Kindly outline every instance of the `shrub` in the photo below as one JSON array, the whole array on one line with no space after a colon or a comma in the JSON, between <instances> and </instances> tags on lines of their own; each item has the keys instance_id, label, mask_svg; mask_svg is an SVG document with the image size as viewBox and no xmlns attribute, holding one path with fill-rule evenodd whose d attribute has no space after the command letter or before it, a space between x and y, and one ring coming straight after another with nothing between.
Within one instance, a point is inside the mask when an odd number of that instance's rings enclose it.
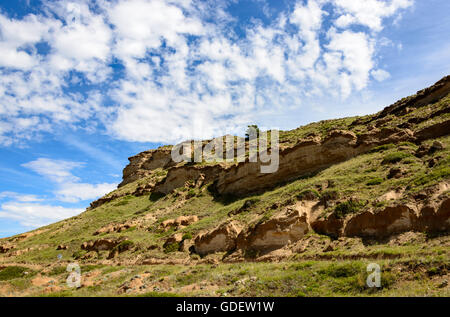
<instances>
[{"instance_id":1,"label":"shrub","mask_svg":"<svg viewBox=\"0 0 450 317\"><path fill-rule=\"evenodd\" d=\"M51 276L55 275L59 275L67 272L65 266L55 266L57 267L53 267L51 271L47 274Z\"/></svg>"},{"instance_id":2,"label":"shrub","mask_svg":"<svg viewBox=\"0 0 450 317\"><path fill-rule=\"evenodd\" d=\"M75 259L79 259L84 256L87 252L84 250L77 250L79 251L75 251L72 256Z\"/></svg>"},{"instance_id":3,"label":"shrub","mask_svg":"<svg viewBox=\"0 0 450 317\"><path fill-rule=\"evenodd\" d=\"M384 151L394 148L395 146L394 144L390 143L391 144L386 144L378 146L372 149L370 152L371 153L381 152Z\"/></svg>"},{"instance_id":4,"label":"shrub","mask_svg":"<svg viewBox=\"0 0 450 317\"><path fill-rule=\"evenodd\" d=\"M152 192L149 197L150 201L155 202L159 200L160 199L165 196L165 194L157 192Z\"/></svg>"},{"instance_id":5,"label":"shrub","mask_svg":"<svg viewBox=\"0 0 450 317\"><path fill-rule=\"evenodd\" d=\"M346 264L334 264L335 263L332 264L326 268L319 270L319 274L327 275L328 276L335 278L342 278L351 277L357 275L360 271L361 273L361 268L357 265L352 263Z\"/></svg>"},{"instance_id":6,"label":"shrub","mask_svg":"<svg viewBox=\"0 0 450 317\"><path fill-rule=\"evenodd\" d=\"M118 251L119 251L119 253L126 251L130 249L134 246L134 242L130 240L125 240L118 244L114 249Z\"/></svg>"},{"instance_id":7,"label":"shrub","mask_svg":"<svg viewBox=\"0 0 450 317\"><path fill-rule=\"evenodd\" d=\"M383 159L382 164L391 164L399 162L403 160L403 159L411 156L411 154L403 152L396 152L392 153L385 155Z\"/></svg>"},{"instance_id":8,"label":"shrub","mask_svg":"<svg viewBox=\"0 0 450 317\"><path fill-rule=\"evenodd\" d=\"M438 168L434 169L430 172L429 173L419 177L414 181L415 186L419 186L427 184L431 182L440 181L438 180L446 178L450 176L450 166L441 166Z\"/></svg>"},{"instance_id":9,"label":"shrub","mask_svg":"<svg viewBox=\"0 0 450 317\"><path fill-rule=\"evenodd\" d=\"M169 253L178 251L179 247L179 244L176 242L172 243L167 244L164 248L164 252L166 253Z\"/></svg>"},{"instance_id":10,"label":"shrub","mask_svg":"<svg viewBox=\"0 0 450 317\"><path fill-rule=\"evenodd\" d=\"M188 232L189 233L185 233L182 237L183 240L187 240L192 239L192 234Z\"/></svg>"},{"instance_id":11,"label":"shrub","mask_svg":"<svg viewBox=\"0 0 450 317\"><path fill-rule=\"evenodd\" d=\"M367 182L366 185L370 186L377 185L381 184L384 180L382 178L378 177L374 178Z\"/></svg>"},{"instance_id":12,"label":"shrub","mask_svg":"<svg viewBox=\"0 0 450 317\"><path fill-rule=\"evenodd\" d=\"M327 190L322 193L322 200L326 201L335 200L339 198L339 193L335 190Z\"/></svg>"},{"instance_id":13,"label":"shrub","mask_svg":"<svg viewBox=\"0 0 450 317\"><path fill-rule=\"evenodd\" d=\"M342 202L338 204L335 208L335 212L337 217L339 218L343 218L344 216L348 214L355 213L361 209L365 205L363 202L355 200L347 200L349 201Z\"/></svg>"},{"instance_id":14,"label":"shrub","mask_svg":"<svg viewBox=\"0 0 450 317\"><path fill-rule=\"evenodd\" d=\"M297 195L297 199L300 200L305 200L303 199L309 200L313 200L321 197L320 196L320 195L316 190L312 189L308 189L304 190Z\"/></svg>"},{"instance_id":15,"label":"shrub","mask_svg":"<svg viewBox=\"0 0 450 317\"><path fill-rule=\"evenodd\" d=\"M187 194L186 197L188 199L196 196L196 191L194 189L190 189Z\"/></svg>"},{"instance_id":16,"label":"shrub","mask_svg":"<svg viewBox=\"0 0 450 317\"><path fill-rule=\"evenodd\" d=\"M0 281L10 280L13 279L23 277L25 272L29 272L30 271L29 269L25 267L15 266L10 266L5 268L0 271Z\"/></svg>"}]
</instances>

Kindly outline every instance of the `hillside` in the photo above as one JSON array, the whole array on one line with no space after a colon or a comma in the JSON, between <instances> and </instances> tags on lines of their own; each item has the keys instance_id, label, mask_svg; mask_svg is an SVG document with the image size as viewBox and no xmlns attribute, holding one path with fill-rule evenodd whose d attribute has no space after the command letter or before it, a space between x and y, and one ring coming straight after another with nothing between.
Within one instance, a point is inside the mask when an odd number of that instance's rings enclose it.
<instances>
[{"instance_id":1,"label":"hillside","mask_svg":"<svg viewBox=\"0 0 450 317\"><path fill-rule=\"evenodd\" d=\"M130 164L123 170L123 180L118 189L95 201L83 214L23 234L0 240L0 296L173 296L450 296L450 75L432 86L400 100L377 114L317 122L289 131L280 131L279 169L274 173L260 173L261 162L250 162L247 154L245 162L197 163L174 163L171 159L171 146L166 146L130 157ZM70 289L66 284L68 264L76 262L81 266L82 286ZM368 263L378 263L381 268L381 288L371 288L366 285Z\"/></svg>"}]
</instances>

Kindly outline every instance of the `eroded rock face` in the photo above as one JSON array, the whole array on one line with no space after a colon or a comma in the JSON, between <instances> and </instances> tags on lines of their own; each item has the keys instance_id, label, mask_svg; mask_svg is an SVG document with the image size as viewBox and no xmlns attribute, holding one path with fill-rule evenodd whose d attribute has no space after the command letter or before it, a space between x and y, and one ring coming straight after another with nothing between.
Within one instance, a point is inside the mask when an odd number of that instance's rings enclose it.
<instances>
[{"instance_id":1,"label":"eroded rock face","mask_svg":"<svg viewBox=\"0 0 450 317\"><path fill-rule=\"evenodd\" d=\"M93 241L85 242L81 245L81 249L83 250L90 251L98 251L111 250L125 240L126 239L101 239Z\"/></svg>"},{"instance_id":2,"label":"eroded rock face","mask_svg":"<svg viewBox=\"0 0 450 317\"><path fill-rule=\"evenodd\" d=\"M167 238L163 246L165 249L168 246L177 243L175 244L180 244L183 240L183 234L181 233L177 233L171 236L172 237Z\"/></svg>"},{"instance_id":3,"label":"eroded rock face","mask_svg":"<svg viewBox=\"0 0 450 317\"><path fill-rule=\"evenodd\" d=\"M354 216L348 220L344 230L344 235L350 237L357 236L361 237L368 236L385 237L394 234L412 230L417 222L417 215L410 205L398 205L396 206L391 206L377 212L370 211L370 210Z\"/></svg>"},{"instance_id":4,"label":"eroded rock face","mask_svg":"<svg viewBox=\"0 0 450 317\"><path fill-rule=\"evenodd\" d=\"M0 245L0 253L6 253L15 248L15 246L13 245Z\"/></svg>"},{"instance_id":5,"label":"eroded rock face","mask_svg":"<svg viewBox=\"0 0 450 317\"><path fill-rule=\"evenodd\" d=\"M347 221L344 230L344 236L375 237L380 238L409 231L415 231L438 232L450 230L450 197L439 202L426 205L418 211L411 205L399 205L387 207L379 212L367 211L352 217Z\"/></svg>"},{"instance_id":6,"label":"eroded rock face","mask_svg":"<svg viewBox=\"0 0 450 317\"><path fill-rule=\"evenodd\" d=\"M125 224L111 224L103 227L94 232L94 235L104 234L105 233L120 232L125 230L131 228L132 225L128 223L123 223Z\"/></svg>"},{"instance_id":7,"label":"eroded rock face","mask_svg":"<svg viewBox=\"0 0 450 317\"><path fill-rule=\"evenodd\" d=\"M167 168L176 164L172 161L170 148L164 147L166 148L159 148L155 150L151 150L143 152L129 158L130 163L125 168L123 171L123 181L119 185L119 187L123 186L136 180L144 177L150 175L152 171L158 168Z\"/></svg>"},{"instance_id":8,"label":"eroded rock face","mask_svg":"<svg viewBox=\"0 0 450 317\"><path fill-rule=\"evenodd\" d=\"M241 231L240 225L234 221L230 221L232 222L227 222L208 232L199 235L195 238L194 243L195 252L201 255L205 255L210 253L228 251L232 250L236 248L236 240L238 236Z\"/></svg>"},{"instance_id":9,"label":"eroded rock face","mask_svg":"<svg viewBox=\"0 0 450 317\"><path fill-rule=\"evenodd\" d=\"M262 250L266 251L280 248L286 245L297 241L303 237L309 230L309 228L306 215L300 215L299 210L289 210L285 213L257 225L253 228L250 228L240 234L237 240L237 246L239 249Z\"/></svg>"},{"instance_id":10,"label":"eroded rock face","mask_svg":"<svg viewBox=\"0 0 450 317\"><path fill-rule=\"evenodd\" d=\"M401 115L405 114L407 108L418 108L420 107L436 101L444 97L449 93L450 89L450 76L446 76L433 85L429 87L417 92L416 95L406 98L400 100L388 107L381 111L378 116L375 117L376 119L385 117L388 115Z\"/></svg>"},{"instance_id":11,"label":"eroded rock face","mask_svg":"<svg viewBox=\"0 0 450 317\"><path fill-rule=\"evenodd\" d=\"M196 184L205 184L215 180L218 176L220 171L223 170L223 166L216 165L214 166L186 166L174 167L169 170L167 175L165 179L156 185L154 190L160 193L167 194L173 191L174 189L185 186L186 182L192 181Z\"/></svg>"},{"instance_id":12,"label":"eroded rock face","mask_svg":"<svg viewBox=\"0 0 450 317\"><path fill-rule=\"evenodd\" d=\"M450 198L446 198L440 203L431 204L424 207L421 210L414 229L421 231L435 232L448 231L450 230Z\"/></svg>"},{"instance_id":13,"label":"eroded rock face","mask_svg":"<svg viewBox=\"0 0 450 317\"><path fill-rule=\"evenodd\" d=\"M222 171L218 178L217 187L219 193L224 194L244 195L253 192L263 190L283 181L288 181L306 174L314 172L338 162L340 162L356 155L359 152L355 149L356 137L351 131L344 131L336 130L331 132L327 138L321 143L320 137L314 137L303 141L291 148L286 149L280 152L279 159L279 166L277 172L265 174L261 173L261 162L252 163L248 162L244 162L230 168Z\"/></svg>"},{"instance_id":14,"label":"eroded rock face","mask_svg":"<svg viewBox=\"0 0 450 317\"><path fill-rule=\"evenodd\" d=\"M187 226L194 223L198 221L198 216L194 215L192 216L181 216L175 219L170 219L166 220L161 223L161 227L166 231L172 227L177 228Z\"/></svg>"},{"instance_id":15,"label":"eroded rock face","mask_svg":"<svg viewBox=\"0 0 450 317\"><path fill-rule=\"evenodd\" d=\"M338 217L337 217L335 213L331 213L328 217L324 218L319 218L311 222L311 226L313 230L317 233L327 235L335 238L341 236L343 228L344 222L344 220Z\"/></svg>"}]
</instances>

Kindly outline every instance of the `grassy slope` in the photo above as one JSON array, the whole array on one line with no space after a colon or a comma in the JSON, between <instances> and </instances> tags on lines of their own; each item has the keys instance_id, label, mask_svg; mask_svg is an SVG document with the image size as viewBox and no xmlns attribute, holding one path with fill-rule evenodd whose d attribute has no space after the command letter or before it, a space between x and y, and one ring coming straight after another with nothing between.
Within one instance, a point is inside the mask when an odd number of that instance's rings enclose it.
<instances>
[{"instance_id":1,"label":"grassy slope","mask_svg":"<svg viewBox=\"0 0 450 317\"><path fill-rule=\"evenodd\" d=\"M150 296L163 292L193 295L284 295L289 296L342 295L450 295L448 287L440 290L437 286L450 267L449 240L445 237L429 238L405 245L371 244L359 249L340 247L326 254L312 250L293 256L288 262L278 263L198 264L194 266L170 265L131 265L133 259L160 258L182 259L192 257L194 264L198 257L184 252L166 253L161 246L174 231L163 232L158 228L162 221L182 215L199 215L200 221L180 231L195 236L200 230L212 228L229 218L228 213L242 206L249 197L237 200L213 197L206 187L190 190L183 188L154 202L147 196L125 196L66 220L39 229L40 233L17 242L14 251L25 250L22 254L12 257L0 255L0 263L9 263L26 268L28 275L19 268L0 271L0 285L3 289L0 294L40 295L44 289L55 295L121 295L117 289L137 274L144 274L147 287L132 293L146 293ZM445 150L434 153L433 157L440 157L438 164L431 168L425 163L432 157L417 158L413 154L418 146L408 143L384 146L368 153L331 167L307 178L303 178L250 198L255 202L247 211L232 217L248 225L269 218L276 210L272 206L293 199L307 189L314 189L321 196L327 192L319 190L322 184L331 182L335 184L331 190L337 191L340 198L356 197L363 202L357 213L370 206L380 208L389 203L376 200L382 195L393 189L406 188L405 197L441 181L450 179L450 136L438 139L445 145ZM100 252L97 259L85 260L78 259L86 252L80 250L81 243L100 238L126 237L135 243L137 249L122 253L112 262L105 261L108 253ZM349 129L355 117L314 123L291 131L280 132L281 141L286 145L291 145L311 133L323 135L331 128ZM65 265L76 260L83 264L82 273L96 272L92 279L101 284L82 287L77 290L68 290L64 282L68 274L64 271ZM384 287L377 291L365 288L365 267L375 258L383 267ZM119 233L93 235L96 230L111 223L119 223L133 219L141 219L150 213L156 215L157 221L143 220L140 225ZM437 103L421 108L385 124L395 126L413 117L426 116L449 105L450 96ZM387 179L388 170L394 166L399 166L407 172L407 176L397 179ZM54 280L58 287L50 289L48 285L33 285L32 280L40 275ZM419 124L416 128L449 119L448 113ZM139 180L116 191L123 194L130 192L145 180ZM367 125L355 125L350 128L357 133L365 131ZM68 250L55 250L58 244L67 244ZM210 260L219 259L224 254L209 255ZM391 157L399 157L400 161L395 163L389 162ZM148 250L150 245L158 245L160 249ZM165 171L157 172L158 177L164 176ZM197 285L199 289L192 289L191 284ZM326 209L325 213L331 212L334 208ZM62 260L57 259L58 254L62 254ZM417 270L417 263L422 263Z\"/></svg>"}]
</instances>

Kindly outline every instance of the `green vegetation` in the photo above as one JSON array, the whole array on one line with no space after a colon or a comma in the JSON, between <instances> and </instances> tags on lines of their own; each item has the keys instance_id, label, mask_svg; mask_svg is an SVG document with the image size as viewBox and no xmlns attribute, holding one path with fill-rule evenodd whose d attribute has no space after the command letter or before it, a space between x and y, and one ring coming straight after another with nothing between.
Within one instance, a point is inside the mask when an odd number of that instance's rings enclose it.
<instances>
[{"instance_id":1,"label":"green vegetation","mask_svg":"<svg viewBox=\"0 0 450 317\"><path fill-rule=\"evenodd\" d=\"M377 185L381 184L384 180L384 179L380 177L376 177L374 178L373 178L365 184L369 186Z\"/></svg>"},{"instance_id":2,"label":"green vegetation","mask_svg":"<svg viewBox=\"0 0 450 317\"><path fill-rule=\"evenodd\" d=\"M34 287L30 277L39 272L62 289L56 289L45 296L173 296L186 294L194 296L425 296L450 296L448 288L438 288L442 273L449 271L449 236L414 233L414 239L404 241L363 241L359 239L337 240L310 231L305 239L313 241L303 250L294 252L281 262L256 262L225 263L221 260L230 253L220 252L202 257L179 249L179 243L165 243L176 233L181 233L183 241L193 239L200 232L211 229L228 220L234 220L246 227L253 227L294 206L305 206L310 204L299 200L312 200L323 217L328 217L333 211L340 219L371 209L377 210L398 202L386 199L385 194L402 189L401 201L450 178L450 136L445 136L422 143L429 146L435 141L443 142L444 149L421 157L413 155L419 144L403 142L378 146L369 152L328 167L320 171L280 185L269 190L245 197L218 194L214 185L210 183L200 188L192 188L193 182L166 195L158 193L136 197L131 194L140 186L160 180L167 175L167 170L157 169L152 175L128 184L107 195L120 197L79 215L42 228L25 238L12 237L7 242L15 245L16 256L0 255L2 262L22 263L32 268L43 267L35 271L19 266L0 267L0 285L15 295L41 296L46 286ZM377 124L367 122L372 116L328 120L310 124L291 131L280 131L281 146L290 147L305 138L325 139L332 129L352 130L356 135L367 132L371 123L378 129L395 128L413 118L426 118L411 129L449 120L446 114L427 119L430 114L448 107L449 96L446 104L439 102ZM83 274L89 274L92 284L76 289L64 289L67 273L63 264L55 261L60 253L64 262L80 262ZM83 242L99 239L124 239L116 248L119 254L112 259L107 259L111 250L88 253L80 248ZM375 261L382 266L382 288L372 290L366 286L367 264ZM185 227L163 231L161 224L164 220L191 215L197 215L200 220ZM132 226L126 230L93 235L99 228L131 222ZM142 280L143 288L133 289L128 293L125 286L136 276ZM144 265L146 259L161 263L168 259L176 263L191 261L192 265L164 264ZM247 249L244 254L247 260L259 257L265 253ZM401 177L388 178L392 165L402 170ZM55 250L60 243L68 246L67 250ZM109 265L96 265L98 260ZM124 265L136 261L140 265ZM439 195L449 195L448 191Z\"/></svg>"},{"instance_id":3,"label":"green vegetation","mask_svg":"<svg viewBox=\"0 0 450 317\"><path fill-rule=\"evenodd\" d=\"M9 266L2 269L1 268L0 275L0 281L2 281L14 279L19 278L31 273L33 271L25 267L17 266Z\"/></svg>"},{"instance_id":4,"label":"green vegetation","mask_svg":"<svg viewBox=\"0 0 450 317\"><path fill-rule=\"evenodd\" d=\"M404 152L393 152L395 153L390 153L384 156L382 163L383 164L391 164L399 162L404 159L411 156L411 154Z\"/></svg>"},{"instance_id":5,"label":"green vegetation","mask_svg":"<svg viewBox=\"0 0 450 317\"><path fill-rule=\"evenodd\" d=\"M169 253L178 251L179 247L179 244L175 242L174 243L170 243L168 244L164 247L164 251L165 253Z\"/></svg>"},{"instance_id":6,"label":"green vegetation","mask_svg":"<svg viewBox=\"0 0 450 317\"><path fill-rule=\"evenodd\" d=\"M188 232L189 233L185 233L182 237L183 240L191 239L193 238L192 234Z\"/></svg>"},{"instance_id":7,"label":"green vegetation","mask_svg":"<svg viewBox=\"0 0 450 317\"><path fill-rule=\"evenodd\" d=\"M335 212L337 217L340 218L344 218L346 215L355 213L362 209L362 208L367 204L361 201L349 200L348 201L342 202L338 204L335 208Z\"/></svg>"}]
</instances>

